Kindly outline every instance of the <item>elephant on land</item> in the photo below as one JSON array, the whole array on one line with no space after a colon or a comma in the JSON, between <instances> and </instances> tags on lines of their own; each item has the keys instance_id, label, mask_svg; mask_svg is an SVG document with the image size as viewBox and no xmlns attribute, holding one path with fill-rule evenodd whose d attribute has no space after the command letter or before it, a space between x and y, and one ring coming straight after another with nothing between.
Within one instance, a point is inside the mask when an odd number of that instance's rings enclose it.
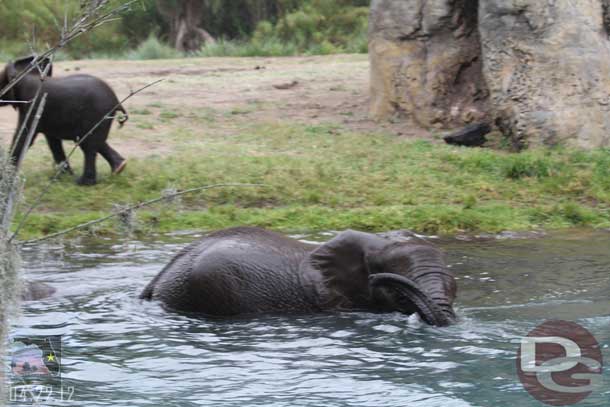
<instances>
[{"instance_id":1,"label":"elephant on land","mask_svg":"<svg viewBox=\"0 0 610 407\"><path fill-rule=\"evenodd\" d=\"M80 146L84 154L85 162L83 175L77 182L82 185L92 185L96 183L96 157L99 152L109 164L113 174L118 174L125 168L126 160L117 152L108 145L107 140L114 114L119 111L125 115L118 120L121 128L128 118L127 112L120 104L113 90L102 80L93 76L80 74L59 78L52 77L52 66L47 77L42 83L40 74L36 68L26 75L5 94L0 101L0 106L11 105L19 112L18 124L11 148L13 161L18 158L25 147L25 135L16 140L21 125L27 120L26 128L30 126L34 118L34 113L27 119L27 113L30 107L29 101L33 100L40 86L42 86L41 94L48 93L44 110L34 134L44 133L56 164L63 165L67 173L72 173L63 148L62 140L72 140L76 142L82 139ZM27 57L7 64L0 74L0 91L31 64L34 57ZM52 63L48 60L40 62L39 66Z\"/></svg>"},{"instance_id":2,"label":"elephant on land","mask_svg":"<svg viewBox=\"0 0 610 407\"><path fill-rule=\"evenodd\" d=\"M444 263L442 254L437 248L425 242L398 241L390 237L354 231L345 231L323 245L310 245L264 229L240 227L211 233L180 252L149 284L140 295L142 299L159 301L169 310L212 316L230 316L265 313L310 313L337 310L346 311L401 312L407 314L418 313L427 324L446 327L456 319L452 305L456 295L456 282L453 274Z\"/></svg>"}]
</instances>

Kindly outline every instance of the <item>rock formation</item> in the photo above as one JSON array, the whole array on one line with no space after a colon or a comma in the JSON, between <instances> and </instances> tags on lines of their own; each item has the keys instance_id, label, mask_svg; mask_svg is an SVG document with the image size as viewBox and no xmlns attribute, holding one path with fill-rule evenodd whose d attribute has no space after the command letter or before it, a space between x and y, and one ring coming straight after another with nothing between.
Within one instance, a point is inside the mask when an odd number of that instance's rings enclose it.
<instances>
[{"instance_id":1,"label":"rock formation","mask_svg":"<svg viewBox=\"0 0 610 407\"><path fill-rule=\"evenodd\" d=\"M405 112L422 127L455 127L473 121L479 121L486 116L487 99L488 93L482 76L480 39L477 27L477 0L373 0L370 24L370 52L372 75L372 114L380 118L387 117L397 112Z\"/></svg>"},{"instance_id":2,"label":"rock formation","mask_svg":"<svg viewBox=\"0 0 610 407\"><path fill-rule=\"evenodd\" d=\"M491 92L491 107L500 129L518 146L566 144L589 148L610 145L610 44L604 22L607 0L556 0L552 1L528 0L513 1L485 0L480 5L480 30L482 38L485 77Z\"/></svg>"},{"instance_id":3,"label":"rock formation","mask_svg":"<svg viewBox=\"0 0 610 407\"><path fill-rule=\"evenodd\" d=\"M370 46L372 97L372 114L379 119L398 113L406 114L423 127L457 127L487 119L496 123L517 148L540 145L566 144L589 148L610 145L610 0L456 0L373 0L371 9Z\"/></svg>"}]
</instances>

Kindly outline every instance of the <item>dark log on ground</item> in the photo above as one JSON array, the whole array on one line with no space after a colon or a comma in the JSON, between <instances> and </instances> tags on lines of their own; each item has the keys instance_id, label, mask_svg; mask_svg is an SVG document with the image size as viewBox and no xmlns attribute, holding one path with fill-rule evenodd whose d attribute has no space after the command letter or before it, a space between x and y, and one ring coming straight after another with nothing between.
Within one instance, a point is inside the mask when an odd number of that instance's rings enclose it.
<instances>
[{"instance_id":1,"label":"dark log on ground","mask_svg":"<svg viewBox=\"0 0 610 407\"><path fill-rule=\"evenodd\" d=\"M456 132L450 134L444 137L444 140L447 144L454 145L472 147L479 147L485 144L487 140L485 136L492 131L490 124L485 123L480 123L476 124L470 125Z\"/></svg>"}]
</instances>

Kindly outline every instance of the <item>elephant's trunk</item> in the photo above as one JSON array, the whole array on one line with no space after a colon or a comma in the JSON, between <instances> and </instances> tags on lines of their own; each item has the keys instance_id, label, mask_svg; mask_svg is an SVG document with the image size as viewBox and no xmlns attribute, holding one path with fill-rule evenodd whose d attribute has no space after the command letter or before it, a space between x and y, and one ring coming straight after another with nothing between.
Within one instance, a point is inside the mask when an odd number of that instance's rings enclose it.
<instances>
[{"instance_id":1,"label":"elephant's trunk","mask_svg":"<svg viewBox=\"0 0 610 407\"><path fill-rule=\"evenodd\" d=\"M444 304L438 304L425 292L419 288L415 282L403 276L391 273L381 273L370 276L370 283L373 290L383 290L386 297L393 307L402 312L409 314L416 312L419 314L423 321L430 325L439 326L449 326L455 319L455 315L451 307Z\"/></svg>"},{"instance_id":2,"label":"elephant's trunk","mask_svg":"<svg viewBox=\"0 0 610 407\"><path fill-rule=\"evenodd\" d=\"M447 326L455 322L456 316L452 307L456 292L456 286L453 274L444 264L441 253L436 248L425 246L411 248L408 258L407 264L395 264L387 271L370 275L370 285L373 292L382 290L383 295L390 306L402 312L409 314L417 312L426 323L437 326Z\"/></svg>"}]
</instances>

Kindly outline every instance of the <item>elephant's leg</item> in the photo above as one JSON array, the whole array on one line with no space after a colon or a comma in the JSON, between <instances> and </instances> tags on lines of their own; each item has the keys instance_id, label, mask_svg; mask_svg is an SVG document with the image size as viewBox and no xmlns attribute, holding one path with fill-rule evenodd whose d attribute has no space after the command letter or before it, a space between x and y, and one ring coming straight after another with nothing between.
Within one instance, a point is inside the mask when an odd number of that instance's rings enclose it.
<instances>
[{"instance_id":1,"label":"elephant's leg","mask_svg":"<svg viewBox=\"0 0 610 407\"><path fill-rule=\"evenodd\" d=\"M114 175L120 174L124 169L126 165L127 161L115 150L106 142L101 146L99 151L102 156L109 164Z\"/></svg>"},{"instance_id":2,"label":"elephant's leg","mask_svg":"<svg viewBox=\"0 0 610 407\"><path fill-rule=\"evenodd\" d=\"M77 182L80 185L96 185L96 158L98 151L97 146L91 143L87 143L80 146L84 154L84 171L82 175Z\"/></svg>"},{"instance_id":3,"label":"elephant's leg","mask_svg":"<svg viewBox=\"0 0 610 407\"><path fill-rule=\"evenodd\" d=\"M62 142L60 139L51 136L45 135L48 145L52 153L55 163L62 168L62 170L73 176L73 172L66 157Z\"/></svg>"},{"instance_id":4,"label":"elephant's leg","mask_svg":"<svg viewBox=\"0 0 610 407\"><path fill-rule=\"evenodd\" d=\"M81 178L79 179L78 184L83 185L96 185L96 162L97 152L103 152L112 122L108 120L100 124L98 128L85 139L80 142L80 146L84 154L85 158L84 172Z\"/></svg>"}]
</instances>

